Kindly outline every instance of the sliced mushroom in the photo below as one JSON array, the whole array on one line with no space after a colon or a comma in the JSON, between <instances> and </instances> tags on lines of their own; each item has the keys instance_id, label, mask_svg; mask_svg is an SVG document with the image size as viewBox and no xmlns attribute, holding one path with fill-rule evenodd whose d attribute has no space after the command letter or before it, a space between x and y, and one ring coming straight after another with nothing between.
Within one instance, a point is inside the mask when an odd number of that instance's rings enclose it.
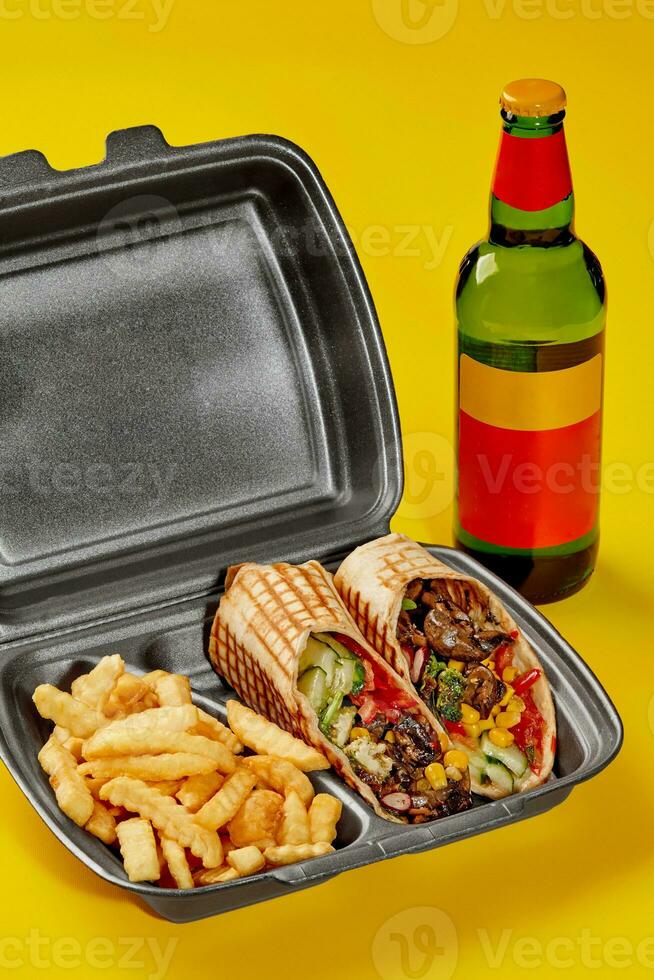
<instances>
[{"instance_id":1,"label":"sliced mushroom","mask_svg":"<svg viewBox=\"0 0 654 980\"><path fill-rule=\"evenodd\" d=\"M514 642L512 637L496 627L491 626L477 630L475 634L475 639L487 657L496 650L499 645L510 644Z\"/></svg>"},{"instance_id":2,"label":"sliced mushroom","mask_svg":"<svg viewBox=\"0 0 654 980\"><path fill-rule=\"evenodd\" d=\"M446 606L440 602L435 608L431 609L425 618L424 625L424 632L431 648L446 659L452 658L466 662L477 662L485 659L487 655L475 642L473 631L471 624L465 621L455 622Z\"/></svg>"},{"instance_id":3,"label":"sliced mushroom","mask_svg":"<svg viewBox=\"0 0 654 980\"><path fill-rule=\"evenodd\" d=\"M506 690L505 685L497 679L491 670L483 664L477 664L467 668L465 674L467 684L463 697L464 702L477 709L484 720L488 718L494 705L503 699Z\"/></svg>"}]
</instances>

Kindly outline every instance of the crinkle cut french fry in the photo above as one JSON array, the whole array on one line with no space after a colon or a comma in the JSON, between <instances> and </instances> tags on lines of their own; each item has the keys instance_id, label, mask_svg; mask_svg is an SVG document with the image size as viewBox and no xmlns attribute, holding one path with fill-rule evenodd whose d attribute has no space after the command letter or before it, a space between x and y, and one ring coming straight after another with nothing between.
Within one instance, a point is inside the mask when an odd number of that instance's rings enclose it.
<instances>
[{"instance_id":1,"label":"crinkle cut french fry","mask_svg":"<svg viewBox=\"0 0 654 980\"><path fill-rule=\"evenodd\" d=\"M198 774L187 778L176 793L176 797L190 812L194 813L198 810L220 789L224 782L224 777L217 772Z\"/></svg>"},{"instance_id":2,"label":"crinkle cut french fry","mask_svg":"<svg viewBox=\"0 0 654 980\"><path fill-rule=\"evenodd\" d=\"M336 798L328 794L317 794L314 799L308 811L311 839L313 843L321 842L332 843L337 834L337 825L342 813L342 803Z\"/></svg>"},{"instance_id":3,"label":"crinkle cut french fry","mask_svg":"<svg viewBox=\"0 0 654 980\"><path fill-rule=\"evenodd\" d=\"M160 833L177 841L184 847L188 847L194 855L202 860L205 867L212 868L217 867L222 863L223 857L222 845L218 834L198 825L193 816L171 797L164 796L141 781L125 777L117 777L106 784L100 791L101 798L150 820Z\"/></svg>"},{"instance_id":4,"label":"crinkle cut french fry","mask_svg":"<svg viewBox=\"0 0 654 980\"><path fill-rule=\"evenodd\" d=\"M49 684L44 684L37 687L33 695L33 701L41 717L51 720L57 725L68 730L72 736L83 738L89 738L106 720L98 711L87 706L70 695Z\"/></svg>"},{"instance_id":5,"label":"crinkle cut french fry","mask_svg":"<svg viewBox=\"0 0 654 980\"><path fill-rule=\"evenodd\" d=\"M305 774L290 762L271 756L247 756L242 759L242 763L255 772L259 783L263 783L272 790L285 795L292 790L296 792L304 804L308 808L314 796L314 790L311 782Z\"/></svg>"},{"instance_id":6,"label":"crinkle cut french fry","mask_svg":"<svg viewBox=\"0 0 654 980\"><path fill-rule=\"evenodd\" d=\"M239 702L231 700L227 702L228 723L241 742L260 755L273 755L287 760L304 772L330 768L330 764L324 755L312 747L288 733Z\"/></svg>"},{"instance_id":7,"label":"crinkle cut french fry","mask_svg":"<svg viewBox=\"0 0 654 980\"><path fill-rule=\"evenodd\" d=\"M238 872L233 867L223 867L216 869L203 869L193 873L193 877L195 886L199 887L228 882L239 878Z\"/></svg>"},{"instance_id":8,"label":"crinkle cut french fry","mask_svg":"<svg viewBox=\"0 0 654 980\"><path fill-rule=\"evenodd\" d=\"M63 812L79 826L84 826L91 817L94 809L94 801L89 789L77 768L77 761L63 745L51 736L39 752L38 761L48 776L59 806Z\"/></svg>"},{"instance_id":9,"label":"crinkle cut french fry","mask_svg":"<svg viewBox=\"0 0 654 980\"><path fill-rule=\"evenodd\" d=\"M144 780L148 786L155 789L164 795L169 796L175 796L185 780L176 780L149 781Z\"/></svg>"},{"instance_id":10,"label":"crinkle cut french fry","mask_svg":"<svg viewBox=\"0 0 654 980\"><path fill-rule=\"evenodd\" d=\"M178 888L183 889L190 889L194 887L193 878L188 863L184 849L177 841L163 836L161 839L161 845L163 856L167 864L171 874Z\"/></svg>"},{"instance_id":11,"label":"crinkle cut french fry","mask_svg":"<svg viewBox=\"0 0 654 980\"><path fill-rule=\"evenodd\" d=\"M129 730L186 731L193 728L197 724L198 716L196 707L192 705L185 705L181 706L167 706L151 708L112 722L102 729L102 733L111 738L114 732L125 728Z\"/></svg>"},{"instance_id":12,"label":"crinkle cut french fry","mask_svg":"<svg viewBox=\"0 0 654 980\"><path fill-rule=\"evenodd\" d=\"M114 687L124 671L124 663L119 654L103 657L99 662L89 673L79 676L72 682L71 689L72 696L86 705L103 713L107 701Z\"/></svg>"},{"instance_id":13,"label":"crinkle cut french fry","mask_svg":"<svg viewBox=\"0 0 654 980\"><path fill-rule=\"evenodd\" d=\"M222 743L233 753L237 755L243 752L243 745L233 732L225 725L202 709L198 707L198 722L194 730L196 734L202 735L206 737Z\"/></svg>"},{"instance_id":14,"label":"crinkle cut french fry","mask_svg":"<svg viewBox=\"0 0 654 980\"><path fill-rule=\"evenodd\" d=\"M296 792L291 790L285 798L282 808L281 822L278 833L278 844L300 845L310 843L309 819L307 811L302 801Z\"/></svg>"},{"instance_id":15,"label":"crinkle cut french fry","mask_svg":"<svg viewBox=\"0 0 654 980\"><path fill-rule=\"evenodd\" d=\"M52 736L56 739L79 761L82 759L82 748L85 740L72 736L68 730L61 727L56 724L52 732Z\"/></svg>"},{"instance_id":16,"label":"crinkle cut french fry","mask_svg":"<svg viewBox=\"0 0 654 980\"><path fill-rule=\"evenodd\" d=\"M133 818L122 822L117 827L117 835L126 872L130 881L134 882L147 881L157 881L160 877L160 865L154 833L151 824L147 819Z\"/></svg>"},{"instance_id":17,"label":"crinkle cut french fry","mask_svg":"<svg viewBox=\"0 0 654 980\"><path fill-rule=\"evenodd\" d=\"M218 791L195 815L195 819L198 824L212 830L217 830L233 818L249 795L256 782L256 777L249 769L239 766Z\"/></svg>"},{"instance_id":18,"label":"crinkle cut french fry","mask_svg":"<svg viewBox=\"0 0 654 980\"><path fill-rule=\"evenodd\" d=\"M135 739L139 741L143 739L160 735L165 736L184 733L186 729L192 727L197 717L195 706L184 706L147 709L140 713L109 722L97 731L85 743L83 752L93 758L99 758L109 755L115 754L113 747L121 740Z\"/></svg>"},{"instance_id":19,"label":"crinkle cut french fry","mask_svg":"<svg viewBox=\"0 0 654 980\"><path fill-rule=\"evenodd\" d=\"M147 698L151 699L148 705L153 705L156 701L150 688L145 684L141 678L133 674L126 672L120 676L105 703L104 712L108 717L123 717L139 710L139 704Z\"/></svg>"},{"instance_id":20,"label":"crinkle cut french fry","mask_svg":"<svg viewBox=\"0 0 654 980\"><path fill-rule=\"evenodd\" d=\"M206 756L179 752L154 755L145 755L97 759L79 765L79 772L83 775L89 775L95 778L126 776L146 781L177 780L193 774L211 772L215 767L215 762Z\"/></svg>"},{"instance_id":21,"label":"crinkle cut french fry","mask_svg":"<svg viewBox=\"0 0 654 980\"><path fill-rule=\"evenodd\" d=\"M237 813L229 822L226 828L234 845L238 848L254 845L261 850L277 843L278 831L284 801L284 797L270 790L255 790L246 799Z\"/></svg>"},{"instance_id":22,"label":"crinkle cut french fry","mask_svg":"<svg viewBox=\"0 0 654 980\"><path fill-rule=\"evenodd\" d=\"M95 800L93 813L85 825L87 831L101 840L107 845L111 845L115 842L117 834L117 824L114 816L102 802Z\"/></svg>"},{"instance_id":23,"label":"crinkle cut french fry","mask_svg":"<svg viewBox=\"0 0 654 980\"><path fill-rule=\"evenodd\" d=\"M324 842L296 845L289 844L269 847L265 849L264 856L267 862L274 866L281 866L325 855L334 851L332 846Z\"/></svg>"},{"instance_id":24,"label":"crinkle cut french fry","mask_svg":"<svg viewBox=\"0 0 654 980\"><path fill-rule=\"evenodd\" d=\"M264 867L265 863L265 859L261 851L255 846L248 846L248 847L237 849L232 849L227 855L227 863L236 870L241 877L256 873Z\"/></svg>"},{"instance_id":25,"label":"crinkle cut french fry","mask_svg":"<svg viewBox=\"0 0 654 980\"><path fill-rule=\"evenodd\" d=\"M191 691L189 678L185 676L173 674L165 674L156 679L153 685L154 691L161 706L179 706L191 703Z\"/></svg>"},{"instance_id":26,"label":"crinkle cut french fry","mask_svg":"<svg viewBox=\"0 0 654 980\"><path fill-rule=\"evenodd\" d=\"M164 732L144 729L136 731L132 729L126 728L113 732L103 729L84 744L83 753L86 760L91 761L101 758L127 756L150 755L181 752L190 754L206 756L214 763L213 767L225 774L233 772L236 767L235 756L223 744L198 735L191 735L184 732Z\"/></svg>"}]
</instances>

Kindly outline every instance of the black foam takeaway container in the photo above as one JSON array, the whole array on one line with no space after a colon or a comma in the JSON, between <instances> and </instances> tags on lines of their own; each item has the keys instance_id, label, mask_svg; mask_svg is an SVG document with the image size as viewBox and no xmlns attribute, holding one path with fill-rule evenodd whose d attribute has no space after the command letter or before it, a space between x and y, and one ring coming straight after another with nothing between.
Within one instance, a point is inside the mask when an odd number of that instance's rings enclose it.
<instances>
[{"instance_id":1,"label":"black foam takeaway container","mask_svg":"<svg viewBox=\"0 0 654 980\"><path fill-rule=\"evenodd\" d=\"M340 216L316 168L301 150L280 138L256 136L182 148L168 147L158 129L146 127L111 134L103 164L69 172L54 171L40 153L30 151L0 160L0 752L26 796L59 839L98 875L140 898L171 921L189 921L294 891L382 858L423 851L545 811L608 764L621 747L620 717L592 673L542 616L499 580L461 553L434 547L433 554L495 588L538 652L550 679L557 707L559 747L556 775L543 788L429 824L401 827L382 820L330 772L314 780L345 803L335 854L223 885L184 892L128 882L118 855L63 816L35 757L49 730L36 714L30 696L40 682L66 686L107 652L120 652L133 672L160 667L189 674L199 702L222 718L229 690L211 670L206 656L208 631L228 564L248 559L301 561L318 557L332 569L356 545L387 532L402 488L401 444L392 382L372 301Z\"/></svg>"}]
</instances>

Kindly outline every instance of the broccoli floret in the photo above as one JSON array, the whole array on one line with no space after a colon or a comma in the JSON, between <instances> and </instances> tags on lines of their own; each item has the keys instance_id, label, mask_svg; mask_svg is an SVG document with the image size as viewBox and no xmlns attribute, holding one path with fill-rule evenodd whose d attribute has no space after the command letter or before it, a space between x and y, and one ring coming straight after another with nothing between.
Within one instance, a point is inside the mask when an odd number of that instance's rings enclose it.
<instances>
[{"instance_id":1,"label":"broccoli floret","mask_svg":"<svg viewBox=\"0 0 654 980\"><path fill-rule=\"evenodd\" d=\"M439 674L447 669L447 666L445 662L440 660L432 653L423 671L423 680L428 677L437 678Z\"/></svg>"},{"instance_id":2,"label":"broccoli floret","mask_svg":"<svg viewBox=\"0 0 654 980\"><path fill-rule=\"evenodd\" d=\"M460 706L466 686L465 678L457 669L447 668L440 673L438 680L438 693L436 701L436 709L439 715L446 720L455 723L460 721L462 716Z\"/></svg>"}]
</instances>

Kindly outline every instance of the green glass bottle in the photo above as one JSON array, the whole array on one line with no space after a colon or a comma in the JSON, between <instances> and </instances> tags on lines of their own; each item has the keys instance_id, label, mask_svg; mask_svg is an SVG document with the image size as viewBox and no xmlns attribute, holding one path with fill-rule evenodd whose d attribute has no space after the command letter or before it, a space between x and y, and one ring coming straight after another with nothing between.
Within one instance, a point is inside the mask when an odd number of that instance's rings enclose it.
<instances>
[{"instance_id":1,"label":"green glass bottle","mask_svg":"<svg viewBox=\"0 0 654 980\"><path fill-rule=\"evenodd\" d=\"M458 479L455 535L457 544L538 604L559 599L579 590L593 572L598 548L602 392L606 304L604 279L598 258L575 236L573 191L563 127L566 97L559 84L530 78L509 84L501 95L503 127L491 198L490 236L470 250L462 262L456 292L458 343Z\"/></svg>"}]
</instances>

